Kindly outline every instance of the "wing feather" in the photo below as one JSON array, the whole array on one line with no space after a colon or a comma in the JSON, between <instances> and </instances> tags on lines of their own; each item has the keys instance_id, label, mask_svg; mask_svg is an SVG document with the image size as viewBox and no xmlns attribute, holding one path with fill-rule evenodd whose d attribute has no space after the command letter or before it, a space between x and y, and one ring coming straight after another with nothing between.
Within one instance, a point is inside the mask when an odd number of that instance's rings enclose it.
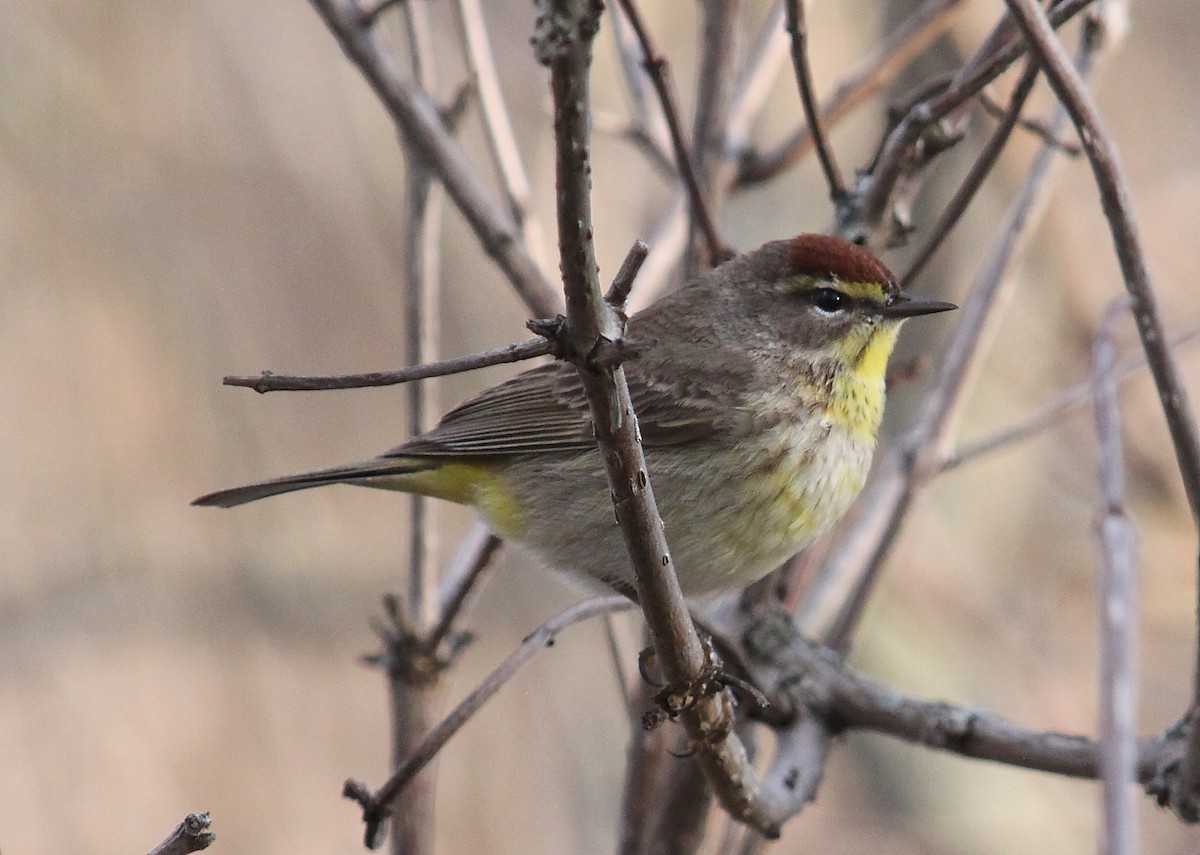
<instances>
[{"instance_id":1,"label":"wing feather","mask_svg":"<svg viewBox=\"0 0 1200 855\"><path fill-rule=\"evenodd\" d=\"M574 366L553 362L530 370L484 391L450 411L432 430L388 452L386 456L483 456L584 451L596 447L587 401ZM754 367L742 348L699 340L664 343L626 365L626 375L644 446L672 446L744 427L743 401L755 378ZM634 319L643 329L630 334L655 336L658 318L645 315ZM700 365L707 366L705 373L695 370Z\"/></svg>"}]
</instances>

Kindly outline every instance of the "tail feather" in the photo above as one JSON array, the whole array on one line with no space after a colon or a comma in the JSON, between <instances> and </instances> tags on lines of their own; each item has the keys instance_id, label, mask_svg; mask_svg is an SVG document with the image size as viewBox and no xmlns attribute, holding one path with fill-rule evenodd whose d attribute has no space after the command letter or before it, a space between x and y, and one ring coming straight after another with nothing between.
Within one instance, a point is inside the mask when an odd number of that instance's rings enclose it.
<instances>
[{"instance_id":1,"label":"tail feather","mask_svg":"<svg viewBox=\"0 0 1200 855\"><path fill-rule=\"evenodd\" d=\"M429 463L401 458L380 458L359 463L339 466L269 480L239 487L209 493L191 501L192 505L228 508L276 495L335 483L369 483L373 480L410 474L430 468Z\"/></svg>"}]
</instances>

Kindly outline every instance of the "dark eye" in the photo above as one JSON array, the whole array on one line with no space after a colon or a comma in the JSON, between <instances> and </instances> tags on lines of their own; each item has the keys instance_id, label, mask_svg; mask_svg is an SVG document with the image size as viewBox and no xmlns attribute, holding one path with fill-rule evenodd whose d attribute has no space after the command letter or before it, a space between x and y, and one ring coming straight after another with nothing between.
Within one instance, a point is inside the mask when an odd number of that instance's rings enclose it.
<instances>
[{"instance_id":1,"label":"dark eye","mask_svg":"<svg viewBox=\"0 0 1200 855\"><path fill-rule=\"evenodd\" d=\"M834 314L848 309L852 301L847 295L833 288L824 287L815 289L809 293L808 298L810 303L818 310L826 314Z\"/></svg>"}]
</instances>

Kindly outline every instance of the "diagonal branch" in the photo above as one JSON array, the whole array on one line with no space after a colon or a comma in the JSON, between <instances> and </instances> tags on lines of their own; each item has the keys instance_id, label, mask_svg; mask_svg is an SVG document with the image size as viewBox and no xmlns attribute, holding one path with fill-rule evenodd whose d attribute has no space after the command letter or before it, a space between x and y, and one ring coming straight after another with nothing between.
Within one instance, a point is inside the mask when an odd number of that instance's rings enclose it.
<instances>
[{"instance_id":1,"label":"diagonal branch","mask_svg":"<svg viewBox=\"0 0 1200 855\"><path fill-rule=\"evenodd\" d=\"M592 414L593 426L613 497L614 509L636 577L638 599L652 636L657 659L673 693L689 693L689 703L678 711L706 779L730 814L769 836L777 835L782 818L764 803L747 752L729 727L729 700L724 689L712 695L694 691L711 662L695 631L677 581L639 439L636 419L622 367L591 365L588 356L601 340L617 341L623 334L623 321L601 296L592 241L589 156L590 82L591 47L602 6L588 0L543 0L534 39L536 57L550 69L555 128L558 230L568 317L559 337L562 352L576 365Z\"/></svg>"},{"instance_id":2,"label":"diagonal branch","mask_svg":"<svg viewBox=\"0 0 1200 855\"><path fill-rule=\"evenodd\" d=\"M405 142L417 150L441 181L479 239L485 251L495 261L532 312L538 316L553 316L561 306L559 296L539 269L523 239L521 228L501 203L492 194L458 142L452 137L437 107L379 35L372 30L356 0L310 0L351 61L358 67L401 131Z\"/></svg>"},{"instance_id":3,"label":"diagonal branch","mask_svg":"<svg viewBox=\"0 0 1200 855\"><path fill-rule=\"evenodd\" d=\"M830 192L830 198L836 203L844 196L846 189L818 109L807 51L808 31L803 0L786 0L786 28L791 37L791 51L793 67L804 111L805 119L813 140L818 158Z\"/></svg>"},{"instance_id":4,"label":"diagonal branch","mask_svg":"<svg viewBox=\"0 0 1200 855\"><path fill-rule=\"evenodd\" d=\"M690 147L685 138L665 57L658 53L651 36L633 0L617 0L636 34L644 55L644 67L651 80L659 99L667 123L678 170L687 192L692 211L707 244L710 261L713 266L728 258L728 250L717 230L698 179Z\"/></svg>"},{"instance_id":5,"label":"diagonal branch","mask_svg":"<svg viewBox=\"0 0 1200 855\"><path fill-rule=\"evenodd\" d=\"M354 780L346 780L343 795L362 805L365 826L364 839L368 848L376 848L384 822L390 814L394 800L417 774L431 761L444 746L534 655L552 644L557 635L569 626L596 616L631 608L632 604L619 596L593 598L579 603L556 615L525 637L521 645L498 666L442 721L435 727L397 768L389 779L379 790L372 794L366 786Z\"/></svg>"}]
</instances>

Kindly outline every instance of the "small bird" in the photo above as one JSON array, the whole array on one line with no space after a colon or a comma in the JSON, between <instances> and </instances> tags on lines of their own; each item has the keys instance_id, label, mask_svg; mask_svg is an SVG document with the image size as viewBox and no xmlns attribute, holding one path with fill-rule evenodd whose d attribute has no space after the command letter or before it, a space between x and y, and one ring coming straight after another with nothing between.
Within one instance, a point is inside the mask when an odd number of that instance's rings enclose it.
<instances>
[{"instance_id":1,"label":"small bird","mask_svg":"<svg viewBox=\"0 0 1200 855\"><path fill-rule=\"evenodd\" d=\"M831 236L806 234L765 244L710 271L628 319L627 336L656 344L624 366L652 483L682 590L689 597L737 589L765 575L816 537L846 511L867 477L884 406L886 365L904 319L954 309L954 304L902 293L889 269L865 248ZM282 493L329 484L343 483L416 493L474 506L498 534L525 546L549 567L632 594L635 579L615 515L586 400L574 366L560 362L538 366L484 391L449 412L433 429L371 460L279 478L202 496L192 504L228 507Z\"/></svg>"}]
</instances>

